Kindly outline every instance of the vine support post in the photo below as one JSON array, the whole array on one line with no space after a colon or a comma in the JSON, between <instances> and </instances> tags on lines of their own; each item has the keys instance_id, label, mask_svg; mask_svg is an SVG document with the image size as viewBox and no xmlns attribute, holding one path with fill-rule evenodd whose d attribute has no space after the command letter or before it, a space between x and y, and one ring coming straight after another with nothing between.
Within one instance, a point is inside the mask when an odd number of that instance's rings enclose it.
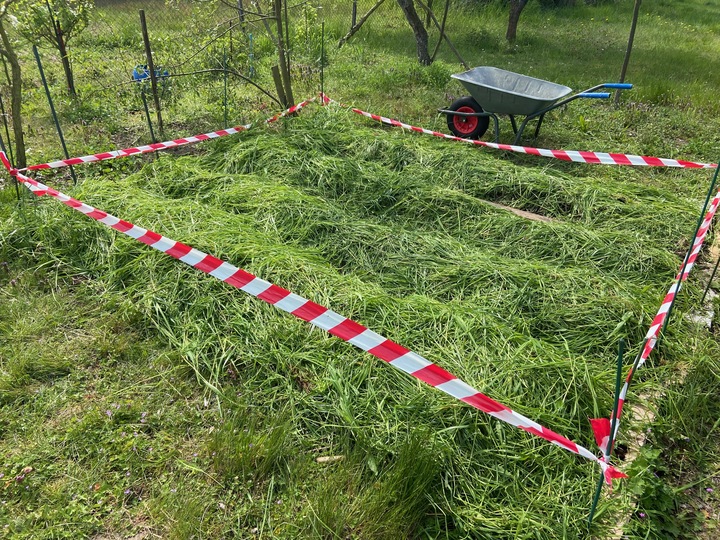
<instances>
[{"instance_id":1,"label":"vine support post","mask_svg":"<svg viewBox=\"0 0 720 540\"><path fill-rule=\"evenodd\" d=\"M45 75L43 67L37 46L33 45L33 51L46 95L50 109L64 154L66 159L70 159L63 133L54 105ZM74 169L71 165L70 170L74 185L77 185L77 178Z\"/></svg>"},{"instance_id":2,"label":"vine support post","mask_svg":"<svg viewBox=\"0 0 720 540\"><path fill-rule=\"evenodd\" d=\"M224 52L223 59L223 65L224 87L224 97L223 101L224 117L224 128L227 129L228 125L228 82L227 59L227 52Z\"/></svg>"},{"instance_id":3,"label":"vine support post","mask_svg":"<svg viewBox=\"0 0 720 540\"><path fill-rule=\"evenodd\" d=\"M625 343L621 337L618 346L618 351L616 371L615 392L615 399L613 409L610 431L606 448L602 449L605 459L609 460L612 450L613 443L615 439L615 432L619 407L620 395L622 380L622 373ZM588 527L591 526L601 493L603 485L605 479L602 473L599 479L593 499L588 519Z\"/></svg>"},{"instance_id":4,"label":"vine support post","mask_svg":"<svg viewBox=\"0 0 720 540\"><path fill-rule=\"evenodd\" d=\"M144 86L141 86L140 93L143 104L146 120L149 128L151 139L153 143L158 142L158 140L155 135L146 96L145 94L145 90ZM140 83L141 85L144 83Z\"/></svg>"},{"instance_id":5,"label":"vine support post","mask_svg":"<svg viewBox=\"0 0 720 540\"><path fill-rule=\"evenodd\" d=\"M151 48L144 10L139 10L142 33L148 69L151 82L151 86L157 118L158 129L160 136L164 138L164 130L157 81Z\"/></svg>"},{"instance_id":6,"label":"vine support post","mask_svg":"<svg viewBox=\"0 0 720 540\"><path fill-rule=\"evenodd\" d=\"M665 332L669 323L675 302L682 286L684 276L691 257L695 240L701 227L710 202L717 185L718 179L718 174L720 171L720 166L716 168L711 180L702 209L698 218L695 230L690 240L688 251L684 259L677 281L677 287L675 295L669 305L664 323L662 328L658 335L658 339L664 337Z\"/></svg>"},{"instance_id":7,"label":"vine support post","mask_svg":"<svg viewBox=\"0 0 720 540\"><path fill-rule=\"evenodd\" d=\"M631 23L631 27L620 76L617 82L624 83L626 74L629 63L634 40L635 33L639 16L639 12L642 0L635 0L632 22ZM621 90L617 89L615 93L614 99L614 103L616 106L619 102Z\"/></svg>"},{"instance_id":8,"label":"vine support post","mask_svg":"<svg viewBox=\"0 0 720 540\"><path fill-rule=\"evenodd\" d=\"M4 102L0 94L0 112L2 115L4 129L6 137L8 144L7 149L10 153L6 152L9 156L11 162L14 163L14 154L13 154L11 141L9 128L7 118L7 114L4 106Z\"/></svg>"},{"instance_id":9,"label":"vine support post","mask_svg":"<svg viewBox=\"0 0 720 540\"><path fill-rule=\"evenodd\" d=\"M720 266L720 257L718 257L718 261L716 263L709 279L702 298L701 301L701 305L704 305L707 295L710 290L719 266Z\"/></svg>"}]
</instances>

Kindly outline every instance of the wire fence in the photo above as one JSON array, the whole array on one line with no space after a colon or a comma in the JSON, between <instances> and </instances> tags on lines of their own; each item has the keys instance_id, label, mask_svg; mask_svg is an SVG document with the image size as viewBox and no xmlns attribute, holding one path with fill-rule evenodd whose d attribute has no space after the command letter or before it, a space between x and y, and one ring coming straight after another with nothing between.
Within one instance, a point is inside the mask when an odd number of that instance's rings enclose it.
<instances>
[{"instance_id":1,"label":"wire fence","mask_svg":"<svg viewBox=\"0 0 720 540\"><path fill-rule=\"evenodd\" d=\"M146 64L139 12L144 9L155 64L174 78L191 74L209 74L206 79L211 79L224 70L233 70L251 79L265 81L267 68L275 56L276 22L272 14L273 4L267 1L225 0L218 2L195 2L188 0L97 0L88 27L71 45L71 59L79 80L103 90L131 83L135 66ZM379 28L404 28L408 40L412 40L412 34L397 3L393 1L381 2L374 0L346 0L333 3L307 0L283 5L288 24L284 31L284 44L291 57L294 68L292 75L300 81L319 78L322 30L328 43L337 42L370 10L374 15L363 24L363 31Z\"/></svg>"},{"instance_id":2,"label":"wire fence","mask_svg":"<svg viewBox=\"0 0 720 540\"><path fill-rule=\"evenodd\" d=\"M145 143L163 138L249 122L279 107L275 82L270 68L278 62L279 28L273 2L269 0L223 0L208 2L185 0L96 0L86 28L66 43L78 95L69 101L63 83L63 71L60 52L46 43L39 50L64 128L70 132L70 153L74 154L72 131L79 131L85 140L91 138L76 125L104 125L115 146ZM290 75L295 96L299 98L317 94L326 62L322 52L331 47L336 50L340 40L362 24L362 39L373 39L374 32L397 32L401 40L414 41L403 12L394 0L291 0L283 5L282 18L288 22L282 29L281 38L290 60ZM143 10L155 71L158 77L157 100L152 92L140 14ZM24 78L33 78L39 91L39 77L34 58L28 51L29 45L16 35L17 41L25 51L21 56L26 67ZM32 121L44 123L46 132L53 131L49 107L46 113L34 108ZM8 84L1 90L5 103L9 102ZM161 112L165 130L158 129L161 119ZM53 3L46 4L51 12Z\"/></svg>"},{"instance_id":3,"label":"wire fence","mask_svg":"<svg viewBox=\"0 0 720 540\"><path fill-rule=\"evenodd\" d=\"M179 0L169 3L164 0L98 0L90 25L78 42L84 52L73 50L73 63L80 71L91 75L91 80L117 84L128 83L135 67L146 63L139 16L140 9L145 11L155 63L177 76L189 73L234 69L252 79L264 77L259 71L267 67L265 60L275 57L276 21L272 13L273 4L243 0L205 3ZM375 0L351 0L330 4L319 1L301 1L284 6L288 24L283 33L283 40L295 67L293 76L300 79L318 75L320 64L322 28L324 22L326 40L331 42L345 36L362 16L376 4ZM368 20L363 27L407 25L396 2L387 2L376 10L377 16ZM101 47L104 53L101 66L97 64L95 53Z\"/></svg>"}]
</instances>

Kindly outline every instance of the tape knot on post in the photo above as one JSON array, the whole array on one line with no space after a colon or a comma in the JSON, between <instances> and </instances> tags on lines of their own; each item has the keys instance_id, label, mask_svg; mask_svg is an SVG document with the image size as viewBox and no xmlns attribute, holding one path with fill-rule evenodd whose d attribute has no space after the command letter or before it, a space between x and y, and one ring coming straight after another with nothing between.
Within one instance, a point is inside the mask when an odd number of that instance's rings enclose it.
<instances>
[{"instance_id":1,"label":"tape knot on post","mask_svg":"<svg viewBox=\"0 0 720 540\"><path fill-rule=\"evenodd\" d=\"M628 478L628 475L618 470L612 466L607 463L602 457L600 463L605 481L608 485L612 486L612 480L618 478Z\"/></svg>"},{"instance_id":2,"label":"tape knot on post","mask_svg":"<svg viewBox=\"0 0 720 540\"><path fill-rule=\"evenodd\" d=\"M604 453L608 447L609 439L610 438L611 424L609 418L599 418L590 420L591 425L597 444Z\"/></svg>"},{"instance_id":3,"label":"tape knot on post","mask_svg":"<svg viewBox=\"0 0 720 540\"><path fill-rule=\"evenodd\" d=\"M19 170L15 168L10 168L9 170L9 174L14 177L17 177L18 173L19 175Z\"/></svg>"}]
</instances>

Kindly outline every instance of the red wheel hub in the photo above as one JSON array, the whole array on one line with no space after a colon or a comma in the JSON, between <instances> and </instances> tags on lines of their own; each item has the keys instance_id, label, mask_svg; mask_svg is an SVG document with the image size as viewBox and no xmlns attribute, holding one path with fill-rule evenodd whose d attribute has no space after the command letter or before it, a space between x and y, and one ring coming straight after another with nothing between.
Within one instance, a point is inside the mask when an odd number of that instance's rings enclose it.
<instances>
[{"instance_id":1,"label":"red wheel hub","mask_svg":"<svg viewBox=\"0 0 720 540\"><path fill-rule=\"evenodd\" d=\"M465 134L471 134L478 126L479 118L475 116L465 116L453 115L453 123L458 132ZM476 111L472 108L468 106L462 106L457 109L457 112L468 113L475 113Z\"/></svg>"}]
</instances>

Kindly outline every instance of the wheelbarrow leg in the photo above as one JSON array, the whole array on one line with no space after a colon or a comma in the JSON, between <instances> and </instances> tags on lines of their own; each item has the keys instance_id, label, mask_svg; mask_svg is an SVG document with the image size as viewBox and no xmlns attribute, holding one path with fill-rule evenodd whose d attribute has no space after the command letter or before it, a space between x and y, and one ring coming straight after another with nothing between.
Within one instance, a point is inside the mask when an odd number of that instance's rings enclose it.
<instances>
[{"instance_id":1,"label":"wheelbarrow leg","mask_svg":"<svg viewBox=\"0 0 720 540\"><path fill-rule=\"evenodd\" d=\"M513 131L514 134L517 135L518 131L517 123L514 115L510 114L509 117L510 118Z\"/></svg>"},{"instance_id":2,"label":"wheelbarrow leg","mask_svg":"<svg viewBox=\"0 0 720 540\"><path fill-rule=\"evenodd\" d=\"M537 139L545 114L544 113L539 116L538 123L537 123L534 135L534 139Z\"/></svg>"},{"instance_id":3,"label":"wheelbarrow leg","mask_svg":"<svg viewBox=\"0 0 720 540\"><path fill-rule=\"evenodd\" d=\"M545 115L545 111L541 113L527 116L523 121L520 126L516 131L516 137L514 143L516 145L518 145L522 136L522 134L529 121L535 118L538 118L538 122L535 129L534 138L536 139L539 133L540 128Z\"/></svg>"},{"instance_id":4,"label":"wheelbarrow leg","mask_svg":"<svg viewBox=\"0 0 720 540\"><path fill-rule=\"evenodd\" d=\"M522 134L529 120L536 117L532 115L530 115L525 118L518 129L515 131L516 135L515 142L514 140L514 145L518 145L522 136Z\"/></svg>"},{"instance_id":5,"label":"wheelbarrow leg","mask_svg":"<svg viewBox=\"0 0 720 540\"><path fill-rule=\"evenodd\" d=\"M493 120L494 124L495 137L494 141L496 144L499 143L499 121L497 115L493 113L489 114Z\"/></svg>"}]
</instances>

